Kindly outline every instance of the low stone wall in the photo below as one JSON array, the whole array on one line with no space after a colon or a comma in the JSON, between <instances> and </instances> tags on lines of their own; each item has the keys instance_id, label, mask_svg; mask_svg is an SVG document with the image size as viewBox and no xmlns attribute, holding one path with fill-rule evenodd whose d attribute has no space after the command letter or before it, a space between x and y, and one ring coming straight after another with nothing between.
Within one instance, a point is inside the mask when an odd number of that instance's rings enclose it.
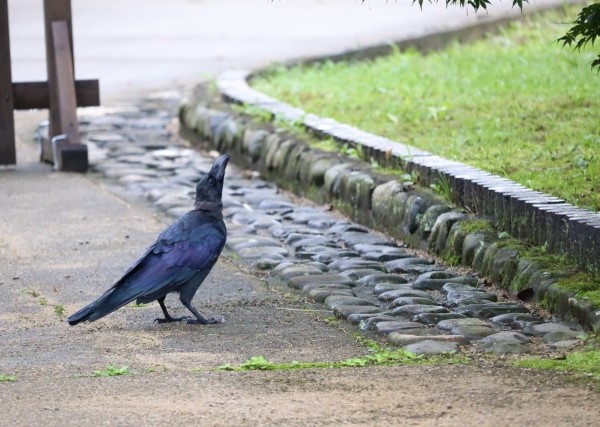
<instances>
[{"instance_id":1,"label":"low stone wall","mask_svg":"<svg viewBox=\"0 0 600 427\"><path fill-rule=\"evenodd\" d=\"M280 186L320 203L330 203L352 219L403 241L415 248L426 249L439 255L451 265L462 264L473 268L483 276L488 276L496 284L514 293L528 290L534 298L563 319L577 322L584 326L595 330L600 329L600 311L589 301L575 298L575 292L568 292L558 286L562 276L545 272L537 261L524 258L519 243L510 238L502 238L490 220L467 213L431 191L402 181L397 175L383 173L381 168L374 168L368 163L339 154L314 148L305 140L283 129L276 128L269 124L260 125L241 114L234 113L227 105L211 101L204 88L200 87L181 105L180 114L183 134L189 139L231 154L237 164L257 171ZM426 184L433 181L423 169ZM383 164L394 166L394 162L387 159Z\"/></svg>"}]
</instances>

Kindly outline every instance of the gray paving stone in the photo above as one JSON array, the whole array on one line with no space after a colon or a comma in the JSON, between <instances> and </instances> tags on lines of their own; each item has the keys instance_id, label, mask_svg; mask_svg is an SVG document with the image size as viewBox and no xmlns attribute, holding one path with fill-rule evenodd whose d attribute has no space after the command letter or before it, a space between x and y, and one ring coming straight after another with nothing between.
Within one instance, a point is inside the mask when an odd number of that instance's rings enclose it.
<instances>
[{"instance_id":1,"label":"gray paving stone","mask_svg":"<svg viewBox=\"0 0 600 427\"><path fill-rule=\"evenodd\" d=\"M441 330L446 331L452 334L461 335L470 340L479 340L489 335L499 332L498 329L493 328L483 321L479 319L471 318L467 318L465 319L448 319L440 322L435 326Z\"/></svg>"},{"instance_id":2,"label":"gray paving stone","mask_svg":"<svg viewBox=\"0 0 600 427\"><path fill-rule=\"evenodd\" d=\"M319 288L315 288L310 291L307 295L308 299L312 300L316 302L320 302L323 303L329 297L334 295L339 296L355 296L353 291L350 289L345 290L343 289L338 289L327 287L321 287Z\"/></svg>"},{"instance_id":3,"label":"gray paving stone","mask_svg":"<svg viewBox=\"0 0 600 427\"><path fill-rule=\"evenodd\" d=\"M324 273L318 268L310 265L304 264L297 264L299 265L294 265L286 268L281 271L279 275L282 280L288 280L298 276L322 275L320 274Z\"/></svg>"},{"instance_id":4,"label":"gray paving stone","mask_svg":"<svg viewBox=\"0 0 600 427\"><path fill-rule=\"evenodd\" d=\"M341 318L345 319L349 316L356 314L369 314L382 313L383 311L382 309L376 306L368 305L363 306L349 305L337 305L333 311L335 316Z\"/></svg>"},{"instance_id":5,"label":"gray paving stone","mask_svg":"<svg viewBox=\"0 0 600 427\"><path fill-rule=\"evenodd\" d=\"M308 276L302 277L297 277L293 278L288 281L288 285L296 289L302 289L304 285L311 284L340 284L350 286L352 286L354 283L350 278L336 274L319 274L317 275Z\"/></svg>"},{"instance_id":6,"label":"gray paving stone","mask_svg":"<svg viewBox=\"0 0 600 427\"><path fill-rule=\"evenodd\" d=\"M252 247L240 249L239 251L236 251L241 258L248 260L254 260L262 258L273 258L279 256L288 256L288 252L285 248L277 247L264 246L262 247Z\"/></svg>"},{"instance_id":7,"label":"gray paving stone","mask_svg":"<svg viewBox=\"0 0 600 427\"><path fill-rule=\"evenodd\" d=\"M403 306L412 305L436 305L438 304L429 298L409 296L402 296L404 297L399 297L393 300L390 304L390 308L394 308Z\"/></svg>"},{"instance_id":8,"label":"gray paving stone","mask_svg":"<svg viewBox=\"0 0 600 427\"><path fill-rule=\"evenodd\" d=\"M375 306L375 303L364 299L352 296L337 295L333 295L325 299L324 303L329 309L333 309L339 305L346 306Z\"/></svg>"},{"instance_id":9,"label":"gray paving stone","mask_svg":"<svg viewBox=\"0 0 600 427\"><path fill-rule=\"evenodd\" d=\"M570 332L574 330L567 326L558 323L550 322L548 323L534 324L527 326L523 329L523 333L527 335L531 335L540 337L545 335L551 332L560 332L558 331L566 332Z\"/></svg>"},{"instance_id":10,"label":"gray paving stone","mask_svg":"<svg viewBox=\"0 0 600 427\"><path fill-rule=\"evenodd\" d=\"M417 297L425 299L425 298L430 299L430 295L426 292L412 289L409 285L404 285L404 287L398 287L392 290L391 290L378 294L377 299L381 301L385 301L389 302L401 297Z\"/></svg>"},{"instance_id":11,"label":"gray paving stone","mask_svg":"<svg viewBox=\"0 0 600 427\"><path fill-rule=\"evenodd\" d=\"M282 247L281 243L275 240L268 238L256 236L247 236L232 237L228 237L226 244L226 246L235 251L239 251L240 249L252 247Z\"/></svg>"},{"instance_id":12,"label":"gray paving stone","mask_svg":"<svg viewBox=\"0 0 600 427\"><path fill-rule=\"evenodd\" d=\"M356 281L357 281L363 277L370 275L371 275L378 272L378 270L376 270L368 268L366 269L360 268L358 269L352 269L341 271L340 274L351 278Z\"/></svg>"},{"instance_id":13,"label":"gray paving stone","mask_svg":"<svg viewBox=\"0 0 600 427\"><path fill-rule=\"evenodd\" d=\"M395 254L400 254L409 253L405 248L401 248L394 245L388 245L366 244L357 244L352 248L362 255L369 253Z\"/></svg>"},{"instance_id":14,"label":"gray paving stone","mask_svg":"<svg viewBox=\"0 0 600 427\"><path fill-rule=\"evenodd\" d=\"M440 271L438 272L434 272L426 273L420 276L413 282L413 286L415 289L428 290L438 290L442 289L444 285L448 283L471 284L475 286L478 282L476 278L471 276L456 276L444 271ZM452 277L443 277L448 275Z\"/></svg>"},{"instance_id":15,"label":"gray paving stone","mask_svg":"<svg viewBox=\"0 0 600 427\"><path fill-rule=\"evenodd\" d=\"M365 329L365 325L372 319L379 318L383 319L379 321L392 320L398 319L394 316L388 315L383 312L375 312L377 313L357 314L353 314L347 317L348 321L353 324L358 324L361 329Z\"/></svg>"},{"instance_id":16,"label":"gray paving stone","mask_svg":"<svg viewBox=\"0 0 600 427\"><path fill-rule=\"evenodd\" d=\"M364 226L346 221L339 221L331 226L326 232L326 234L340 236L345 233L350 232L361 233L365 233L365 234L369 233L369 229Z\"/></svg>"},{"instance_id":17,"label":"gray paving stone","mask_svg":"<svg viewBox=\"0 0 600 427\"><path fill-rule=\"evenodd\" d=\"M528 313L529 311L526 307L518 304L500 302L502 303L492 303L472 304L460 306L453 309L454 312L465 315L469 317L477 317L490 318L500 314L517 312Z\"/></svg>"},{"instance_id":18,"label":"gray paving stone","mask_svg":"<svg viewBox=\"0 0 600 427\"><path fill-rule=\"evenodd\" d=\"M551 343L570 340L586 335L586 334L580 331L572 330L571 331L565 330L555 330L557 331L552 331L545 334L542 337L545 342Z\"/></svg>"},{"instance_id":19,"label":"gray paving stone","mask_svg":"<svg viewBox=\"0 0 600 427\"><path fill-rule=\"evenodd\" d=\"M510 342L502 341L500 342L486 342L478 345L478 348L483 351L488 353L501 354L525 354L530 352L529 346L525 344L516 342Z\"/></svg>"},{"instance_id":20,"label":"gray paving stone","mask_svg":"<svg viewBox=\"0 0 600 427\"><path fill-rule=\"evenodd\" d=\"M308 295L308 293L314 289L321 289L342 290L347 290L352 291L352 288L349 286L341 284L331 284L309 283L302 286L301 291L303 295Z\"/></svg>"},{"instance_id":21,"label":"gray paving stone","mask_svg":"<svg viewBox=\"0 0 600 427\"><path fill-rule=\"evenodd\" d=\"M373 288L373 294L376 295L392 290L405 289L405 290L412 289L411 285L409 283L403 284L381 283L376 285Z\"/></svg>"},{"instance_id":22,"label":"gray paving stone","mask_svg":"<svg viewBox=\"0 0 600 427\"><path fill-rule=\"evenodd\" d=\"M359 281L357 281L358 284L368 286L374 286L378 284L404 284L408 282L408 281L404 276L396 274L380 273L377 273L362 277Z\"/></svg>"},{"instance_id":23,"label":"gray paving stone","mask_svg":"<svg viewBox=\"0 0 600 427\"><path fill-rule=\"evenodd\" d=\"M283 259L286 259L282 256L278 259L273 257L271 258L260 258L252 262L251 266L253 269L262 270L271 270L281 263Z\"/></svg>"},{"instance_id":24,"label":"gray paving stone","mask_svg":"<svg viewBox=\"0 0 600 427\"><path fill-rule=\"evenodd\" d=\"M439 335L423 336L406 334L401 331L396 331L398 332L393 332L387 335L387 340L391 343L395 345L404 347L405 346L416 343L426 341L449 342L456 343L460 345L468 343L468 340L464 337L460 335Z\"/></svg>"},{"instance_id":25,"label":"gray paving stone","mask_svg":"<svg viewBox=\"0 0 600 427\"><path fill-rule=\"evenodd\" d=\"M375 330L379 333L385 335L395 331L406 330L412 330L416 329L427 328L423 324L415 322L394 320L395 321L385 321L377 322L375 326Z\"/></svg>"},{"instance_id":26,"label":"gray paving stone","mask_svg":"<svg viewBox=\"0 0 600 427\"><path fill-rule=\"evenodd\" d=\"M549 347L554 350L570 350L582 345L584 343L580 340L576 339L573 339L569 340L561 341L550 343Z\"/></svg>"},{"instance_id":27,"label":"gray paving stone","mask_svg":"<svg viewBox=\"0 0 600 427\"><path fill-rule=\"evenodd\" d=\"M392 252L388 253L380 252L369 252L363 255L362 254L363 259L376 261L381 262L387 262L407 258L412 257L412 254L400 250L397 252Z\"/></svg>"},{"instance_id":28,"label":"gray paving stone","mask_svg":"<svg viewBox=\"0 0 600 427\"><path fill-rule=\"evenodd\" d=\"M415 355L437 355L442 354L453 353L458 351L458 342L450 342L430 340L425 340L411 344L405 346L404 349Z\"/></svg>"},{"instance_id":29,"label":"gray paving stone","mask_svg":"<svg viewBox=\"0 0 600 427\"><path fill-rule=\"evenodd\" d=\"M350 247L361 244L383 245L388 246L394 246L394 243L390 240L386 238L375 235L370 233L366 233L353 231L346 231L340 236L340 240Z\"/></svg>"},{"instance_id":30,"label":"gray paving stone","mask_svg":"<svg viewBox=\"0 0 600 427\"><path fill-rule=\"evenodd\" d=\"M422 313L444 313L449 311L445 307L434 305L412 304L414 305L407 305L398 307L392 310L395 315L406 316L413 316L418 315Z\"/></svg>"},{"instance_id":31,"label":"gray paving stone","mask_svg":"<svg viewBox=\"0 0 600 427\"><path fill-rule=\"evenodd\" d=\"M385 272L385 268L383 264L375 261L370 261L364 260L360 258L341 258L333 262L328 265L330 269L335 270L342 271L354 269L366 269L366 268L375 270L378 272Z\"/></svg>"},{"instance_id":32,"label":"gray paving stone","mask_svg":"<svg viewBox=\"0 0 600 427\"><path fill-rule=\"evenodd\" d=\"M298 251L307 250L312 247L321 246L327 246L331 248L337 248L338 246L336 242L324 236L313 236L301 238L290 242L292 236L297 236L295 235L290 235L286 240L286 244L290 245L293 248Z\"/></svg>"},{"instance_id":33,"label":"gray paving stone","mask_svg":"<svg viewBox=\"0 0 600 427\"><path fill-rule=\"evenodd\" d=\"M427 325L435 325L443 320L454 319L459 319L466 318L466 316L460 314L454 313L423 313L416 315L413 319L413 321L417 321L423 323Z\"/></svg>"},{"instance_id":34,"label":"gray paving stone","mask_svg":"<svg viewBox=\"0 0 600 427\"><path fill-rule=\"evenodd\" d=\"M372 331L376 330L376 325L381 322L398 321L398 317L382 313L377 315L370 315L370 317L365 317L357 323L360 323L359 328L364 331Z\"/></svg>"},{"instance_id":35,"label":"gray paving stone","mask_svg":"<svg viewBox=\"0 0 600 427\"><path fill-rule=\"evenodd\" d=\"M311 255L313 260L329 264L337 259L342 258L357 257L360 255L357 253L352 251L342 250L331 250L331 247L330 250Z\"/></svg>"},{"instance_id":36,"label":"gray paving stone","mask_svg":"<svg viewBox=\"0 0 600 427\"><path fill-rule=\"evenodd\" d=\"M502 331L487 336L483 338L478 342L482 343L501 342L518 343L528 343L532 340L530 338L518 332L512 331Z\"/></svg>"},{"instance_id":37,"label":"gray paving stone","mask_svg":"<svg viewBox=\"0 0 600 427\"><path fill-rule=\"evenodd\" d=\"M447 307L455 307L476 304L486 303L493 302L497 302L498 298L495 294L486 293L482 292L476 292L472 293L467 293L461 294L453 293L447 295Z\"/></svg>"},{"instance_id":38,"label":"gray paving stone","mask_svg":"<svg viewBox=\"0 0 600 427\"><path fill-rule=\"evenodd\" d=\"M408 271L410 266L417 264L427 265L431 265L434 263L433 260L420 257L411 257L407 258L399 259L392 261L386 262L385 265L388 271L396 273L403 273Z\"/></svg>"},{"instance_id":39,"label":"gray paving stone","mask_svg":"<svg viewBox=\"0 0 600 427\"><path fill-rule=\"evenodd\" d=\"M460 294L465 293L469 293L478 292L487 294L488 293L485 289L474 287L475 286L471 283L475 283L475 280L465 283L448 282L444 284L440 290L441 293L447 295L453 293ZM457 278L462 276L458 276L452 279L462 280Z\"/></svg>"},{"instance_id":40,"label":"gray paving stone","mask_svg":"<svg viewBox=\"0 0 600 427\"><path fill-rule=\"evenodd\" d=\"M504 326L509 326L516 320L532 321L541 320L539 317L530 314L518 313L506 313L504 314L498 315L491 318L490 321L493 323Z\"/></svg>"}]
</instances>

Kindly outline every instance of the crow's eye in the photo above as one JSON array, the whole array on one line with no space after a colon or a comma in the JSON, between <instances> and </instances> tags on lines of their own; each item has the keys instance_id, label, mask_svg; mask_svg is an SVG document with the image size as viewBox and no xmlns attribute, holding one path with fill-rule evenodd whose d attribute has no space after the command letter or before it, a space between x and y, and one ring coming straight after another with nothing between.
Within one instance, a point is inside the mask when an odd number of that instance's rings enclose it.
<instances>
[{"instance_id":1,"label":"crow's eye","mask_svg":"<svg viewBox=\"0 0 600 427\"><path fill-rule=\"evenodd\" d=\"M208 179L208 183L211 185L215 185L216 181L215 180L212 176L209 176Z\"/></svg>"}]
</instances>

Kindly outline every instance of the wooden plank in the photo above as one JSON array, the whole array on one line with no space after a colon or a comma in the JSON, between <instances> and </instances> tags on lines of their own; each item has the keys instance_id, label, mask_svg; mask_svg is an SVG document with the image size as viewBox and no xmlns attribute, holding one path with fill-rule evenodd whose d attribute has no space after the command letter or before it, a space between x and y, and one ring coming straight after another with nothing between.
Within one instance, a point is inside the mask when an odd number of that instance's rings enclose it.
<instances>
[{"instance_id":1,"label":"wooden plank","mask_svg":"<svg viewBox=\"0 0 600 427\"><path fill-rule=\"evenodd\" d=\"M0 101L0 165L11 165L16 164L16 155L14 125L14 115L12 86L11 63L9 35L8 10L7 0L0 0L0 92L2 95Z\"/></svg>"},{"instance_id":2,"label":"wooden plank","mask_svg":"<svg viewBox=\"0 0 600 427\"><path fill-rule=\"evenodd\" d=\"M12 85L14 104L14 109L18 110L35 109L45 109L50 108L49 86L47 82L19 82ZM100 106L99 80L75 80L76 101L78 107Z\"/></svg>"},{"instance_id":3,"label":"wooden plank","mask_svg":"<svg viewBox=\"0 0 600 427\"><path fill-rule=\"evenodd\" d=\"M66 21L56 21L52 23L55 63L55 78L56 94L60 116L60 134L65 134L68 138L70 143L75 144L79 144L79 137L78 122L76 112L77 105L76 101L75 86L73 71L72 51L70 46L69 29ZM55 124L54 130L57 130Z\"/></svg>"},{"instance_id":4,"label":"wooden plank","mask_svg":"<svg viewBox=\"0 0 600 427\"><path fill-rule=\"evenodd\" d=\"M57 21L64 21L67 23L71 53L73 59L72 21L71 6L70 0L44 0L44 12L47 66L48 86L50 102L49 121L49 141L54 136L61 134L60 125L61 121L56 83L57 78L56 71L56 63L53 37L52 22ZM52 148L49 143L42 145L42 161L53 162L53 157Z\"/></svg>"}]
</instances>

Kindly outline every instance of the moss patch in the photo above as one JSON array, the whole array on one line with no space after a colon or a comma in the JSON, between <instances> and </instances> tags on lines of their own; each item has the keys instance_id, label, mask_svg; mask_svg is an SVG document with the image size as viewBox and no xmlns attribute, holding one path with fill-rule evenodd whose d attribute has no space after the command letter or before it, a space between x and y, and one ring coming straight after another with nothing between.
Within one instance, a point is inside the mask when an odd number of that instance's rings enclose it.
<instances>
[{"instance_id":1,"label":"moss patch","mask_svg":"<svg viewBox=\"0 0 600 427\"><path fill-rule=\"evenodd\" d=\"M465 220L460 222L460 228L465 234L478 233L482 233L495 232L495 229L491 222L483 219L473 219L471 220Z\"/></svg>"},{"instance_id":2,"label":"moss patch","mask_svg":"<svg viewBox=\"0 0 600 427\"><path fill-rule=\"evenodd\" d=\"M558 371L571 373L576 375L576 377L584 379L592 379L596 385L600 385L600 350L595 349L585 351L570 353L563 359L546 359L534 358L515 361L513 364L519 367Z\"/></svg>"}]
</instances>

